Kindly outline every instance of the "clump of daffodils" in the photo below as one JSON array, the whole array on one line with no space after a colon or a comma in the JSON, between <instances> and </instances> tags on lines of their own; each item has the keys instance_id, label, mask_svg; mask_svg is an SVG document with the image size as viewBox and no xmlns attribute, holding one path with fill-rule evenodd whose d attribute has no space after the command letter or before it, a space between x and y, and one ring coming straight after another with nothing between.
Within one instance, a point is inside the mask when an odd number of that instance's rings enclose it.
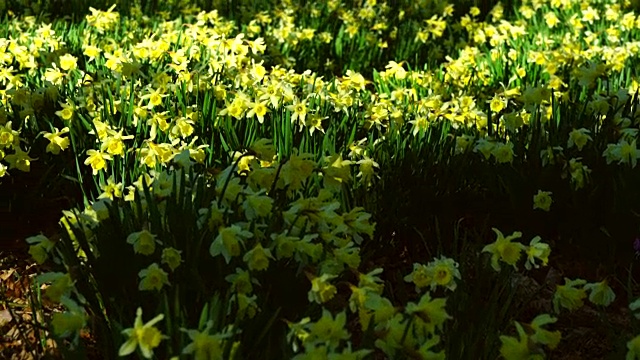
<instances>
[{"instance_id":1,"label":"clump of daffodils","mask_svg":"<svg viewBox=\"0 0 640 360\"><path fill-rule=\"evenodd\" d=\"M583 306L585 297L586 299L589 291L588 300L595 305L606 307L611 304L615 299L615 294L606 280L596 283L587 283L587 281L582 279L577 279L573 280L565 278L565 285L557 285L553 298L553 305L555 313L559 313L561 308L573 311Z\"/></svg>"},{"instance_id":2,"label":"clump of daffodils","mask_svg":"<svg viewBox=\"0 0 640 360\"><path fill-rule=\"evenodd\" d=\"M608 164L614 162L618 162L618 164L627 164L634 168L637 164L638 160L640 157L640 149L637 149L636 142L636 138L630 142L624 139L620 139L620 141L616 144L608 144L606 149L601 156L604 156Z\"/></svg>"},{"instance_id":3,"label":"clump of daffodils","mask_svg":"<svg viewBox=\"0 0 640 360\"><path fill-rule=\"evenodd\" d=\"M432 261L425 265L417 263L413 263L413 272L404 277L404 281L414 283L417 292L420 292L422 288L429 287L433 291L438 285L452 291L456 289L457 286L456 279L460 280L461 276L458 263L452 259L443 256Z\"/></svg>"},{"instance_id":4,"label":"clump of daffodils","mask_svg":"<svg viewBox=\"0 0 640 360\"><path fill-rule=\"evenodd\" d=\"M539 266L536 261L541 261L543 266L547 265L550 252L548 244L540 242L540 237L534 237L528 246L518 242L512 241L522 237L522 233L517 231L510 235L505 237L499 229L491 228L496 233L497 237L495 242L484 247L482 252L487 252L491 254L491 266L496 271L501 271L500 262L503 262L517 270L517 264L520 259L523 252L527 253L527 260L525 266L528 269Z\"/></svg>"},{"instance_id":5,"label":"clump of daffodils","mask_svg":"<svg viewBox=\"0 0 640 360\"><path fill-rule=\"evenodd\" d=\"M561 339L561 335L559 331L548 331L542 327L556 322L558 319L547 314L542 314L533 319L531 323L523 325L517 322L515 322L518 337L507 336L503 335L499 337L502 344L500 349L500 353L506 360L524 359L535 358L535 356L540 356L544 353L544 346L552 350L556 348Z\"/></svg>"},{"instance_id":6,"label":"clump of daffodils","mask_svg":"<svg viewBox=\"0 0 640 360\"><path fill-rule=\"evenodd\" d=\"M420 358L445 359L445 354L443 350L439 351L435 349L440 343L440 337L439 333L447 320L452 318L446 311L446 298L433 298L428 291L420 297L419 303L408 302L403 313L395 313L389 320L378 323L376 329L382 330L383 336L375 341L375 345L383 351L389 357L394 358L400 354L415 353L420 354Z\"/></svg>"}]
</instances>

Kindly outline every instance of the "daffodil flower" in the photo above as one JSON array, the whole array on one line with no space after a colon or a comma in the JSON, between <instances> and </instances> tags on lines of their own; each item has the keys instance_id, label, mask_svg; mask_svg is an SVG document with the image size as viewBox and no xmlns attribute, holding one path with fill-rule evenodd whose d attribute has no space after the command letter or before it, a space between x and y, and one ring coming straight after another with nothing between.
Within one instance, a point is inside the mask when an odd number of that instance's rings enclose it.
<instances>
[{"instance_id":1,"label":"daffodil flower","mask_svg":"<svg viewBox=\"0 0 640 360\"><path fill-rule=\"evenodd\" d=\"M18 168L17 169L23 172L30 172L30 167L31 161L38 159L34 158L30 158L28 152L23 151L20 147L14 147L15 153L8 155L3 159L10 165L9 168L10 169Z\"/></svg>"},{"instance_id":2,"label":"daffodil flower","mask_svg":"<svg viewBox=\"0 0 640 360\"><path fill-rule=\"evenodd\" d=\"M615 299L615 294L611 288L608 284L606 279L600 282L587 284L583 287L590 292L588 299L594 304L603 306L607 306L611 304Z\"/></svg>"},{"instance_id":3,"label":"daffodil flower","mask_svg":"<svg viewBox=\"0 0 640 360\"><path fill-rule=\"evenodd\" d=\"M571 148L575 145L580 152L588 141L594 140L589 136L590 132L587 128L581 128L572 130L569 134L569 138L567 142L567 148Z\"/></svg>"},{"instance_id":4,"label":"daffodil flower","mask_svg":"<svg viewBox=\"0 0 640 360\"><path fill-rule=\"evenodd\" d=\"M156 248L156 243L161 243L156 239L156 235L151 234L148 230L141 230L143 231L131 233L127 238L127 243L133 245L134 251L136 253L144 255L150 255L154 253Z\"/></svg>"},{"instance_id":5,"label":"daffodil flower","mask_svg":"<svg viewBox=\"0 0 640 360\"><path fill-rule=\"evenodd\" d=\"M170 285L168 278L168 274L163 270L159 267L157 263L152 263L150 266L140 271L138 275L141 279L139 286L139 290L142 291L154 290L160 291L164 285Z\"/></svg>"},{"instance_id":6,"label":"daffodil flower","mask_svg":"<svg viewBox=\"0 0 640 360\"><path fill-rule=\"evenodd\" d=\"M274 259L269 248L263 248L261 244L257 243L255 247L251 250L247 251L243 257L243 259L247 264L249 269L255 271L259 271L266 270L269 265L269 258Z\"/></svg>"},{"instance_id":7,"label":"daffodil flower","mask_svg":"<svg viewBox=\"0 0 640 360\"><path fill-rule=\"evenodd\" d=\"M500 350L500 354L506 359L529 359L531 355L529 349L529 339L526 333L520 324L516 322L515 324L519 337L520 338L516 338L509 336L500 336L500 340L502 343Z\"/></svg>"},{"instance_id":8,"label":"daffodil flower","mask_svg":"<svg viewBox=\"0 0 640 360\"><path fill-rule=\"evenodd\" d=\"M228 227L224 227L220 228L217 236L211 245L209 251L212 257L220 255L224 257L227 264L229 263L232 257L241 255L241 248L244 244L244 240L253 236L254 234L235 224Z\"/></svg>"},{"instance_id":9,"label":"daffodil flower","mask_svg":"<svg viewBox=\"0 0 640 360\"><path fill-rule=\"evenodd\" d=\"M171 247L165 248L162 252L161 259L162 263L168 265L172 272L183 262L181 255L181 251Z\"/></svg>"},{"instance_id":10,"label":"daffodil flower","mask_svg":"<svg viewBox=\"0 0 640 360\"><path fill-rule=\"evenodd\" d=\"M433 280L431 284L431 289L434 290L436 286L442 286L452 291L456 289L457 285L454 279L461 279L461 275L458 269L459 264L452 259L442 256L442 257L434 260L427 265L431 268L431 272L433 276Z\"/></svg>"},{"instance_id":11,"label":"daffodil flower","mask_svg":"<svg viewBox=\"0 0 640 360\"><path fill-rule=\"evenodd\" d=\"M432 299L429 293L427 291L421 298L418 304L411 302L407 303L405 310L407 314L414 315L424 323L425 328L428 332L433 333L442 326L447 319L451 319L452 317L448 315L445 308L446 304L446 299L442 298L438 298Z\"/></svg>"},{"instance_id":12,"label":"daffodil flower","mask_svg":"<svg viewBox=\"0 0 640 360\"><path fill-rule=\"evenodd\" d=\"M640 335L638 335L631 340L627 343L627 347L628 351L626 356L626 360L631 360L640 359Z\"/></svg>"},{"instance_id":13,"label":"daffodil flower","mask_svg":"<svg viewBox=\"0 0 640 360\"><path fill-rule=\"evenodd\" d=\"M584 288L576 288L576 286L585 285L586 281L581 279L571 280L565 277L565 285L558 285L554 294L553 300L554 312L559 313L561 307L565 308L571 311L578 309L583 305L583 300L587 296Z\"/></svg>"},{"instance_id":14,"label":"daffodil flower","mask_svg":"<svg viewBox=\"0 0 640 360\"><path fill-rule=\"evenodd\" d=\"M497 240L492 244L485 246L482 251L491 253L491 265L495 271L500 271L500 266L497 260L500 260L517 269L516 264L520 258L520 254L522 250L526 250L523 244L510 242L513 240L521 237L522 233L517 231L505 238L501 231L495 228L491 228L498 236Z\"/></svg>"},{"instance_id":15,"label":"daffodil flower","mask_svg":"<svg viewBox=\"0 0 640 360\"><path fill-rule=\"evenodd\" d=\"M325 309L321 318L316 322L309 326L310 334L309 342L316 341L327 344L332 349L336 349L342 340L347 340L349 337L349 332L345 329L346 323L346 313L343 311L335 316L335 319L329 311Z\"/></svg>"},{"instance_id":16,"label":"daffodil flower","mask_svg":"<svg viewBox=\"0 0 640 360\"><path fill-rule=\"evenodd\" d=\"M420 292L420 289L428 286L432 283L433 279L433 275L431 272L432 269L429 268L425 265L417 263L413 263L413 272L404 277L404 282L413 282L416 288L416 292Z\"/></svg>"},{"instance_id":17,"label":"daffodil flower","mask_svg":"<svg viewBox=\"0 0 640 360\"><path fill-rule=\"evenodd\" d=\"M558 331L551 331L541 328L548 324L555 323L558 319L547 314L542 314L537 316L530 324L534 332L531 336L531 340L537 343L547 345L551 349L556 348L559 343L561 339L561 333Z\"/></svg>"},{"instance_id":18,"label":"daffodil flower","mask_svg":"<svg viewBox=\"0 0 640 360\"><path fill-rule=\"evenodd\" d=\"M533 200L533 209L540 209L548 212L553 201L551 197L552 193L548 191L546 191L538 190L538 193L534 195Z\"/></svg>"},{"instance_id":19,"label":"daffodil flower","mask_svg":"<svg viewBox=\"0 0 640 360\"><path fill-rule=\"evenodd\" d=\"M539 265L535 263L535 259L542 261L542 265L546 266L548 262L551 250L548 244L540 242L541 238L539 236L535 236L531 241L529 245L526 250L527 260L525 264L525 268L529 271L532 267L539 268Z\"/></svg>"},{"instance_id":20,"label":"daffodil flower","mask_svg":"<svg viewBox=\"0 0 640 360\"><path fill-rule=\"evenodd\" d=\"M332 279L337 277L334 275L324 274L320 277L316 277L312 275L307 273L307 277L311 280L312 286L311 290L308 293L308 298L310 302L316 302L319 304L325 303L333 298L337 292L337 288L328 281Z\"/></svg>"},{"instance_id":21,"label":"daffodil flower","mask_svg":"<svg viewBox=\"0 0 640 360\"><path fill-rule=\"evenodd\" d=\"M224 354L224 341L232 335L227 333L223 334L209 334L209 332L213 326L213 322L211 320L207 322L205 329L201 332L194 330L189 330L182 328L180 330L186 333L192 341L191 343L182 350L182 354L193 354L195 359L222 359Z\"/></svg>"},{"instance_id":22,"label":"daffodil flower","mask_svg":"<svg viewBox=\"0 0 640 360\"><path fill-rule=\"evenodd\" d=\"M119 356L123 357L133 353L139 346L144 358L149 359L153 357L153 349L159 346L160 342L167 337L162 334L154 325L163 319L164 315L160 314L145 324L142 321L142 308L137 308L136 317L133 328L129 328L122 331L123 334L128 336L128 340L119 348Z\"/></svg>"}]
</instances>

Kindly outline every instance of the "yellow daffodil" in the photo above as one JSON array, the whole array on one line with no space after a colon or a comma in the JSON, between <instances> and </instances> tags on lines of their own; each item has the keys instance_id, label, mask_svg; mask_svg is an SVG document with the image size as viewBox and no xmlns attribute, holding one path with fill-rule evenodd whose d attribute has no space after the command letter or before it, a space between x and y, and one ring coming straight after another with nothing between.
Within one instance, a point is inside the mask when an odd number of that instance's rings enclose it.
<instances>
[{"instance_id":1,"label":"yellow daffodil","mask_svg":"<svg viewBox=\"0 0 640 360\"><path fill-rule=\"evenodd\" d=\"M126 356L134 352L139 347L144 358L149 359L153 358L153 350L158 347L161 341L167 338L154 325L159 322L164 318L164 314L160 314L145 324L142 321L142 309L138 308L136 312L136 317L133 328L127 328L121 332L129 338L120 348L118 354L120 356Z\"/></svg>"},{"instance_id":2,"label":"yellow daffodil","mask_svg":"<svg viewBox=\"0 0 640 360\"><path fill-rule=\"evenodd\" d=\"M286 109L291 112L290 120L292 124L295 124L297 120L301 125L304 125L306 116L308 111L306 100L301 100L296 97L291 105L286 106Z\"/></svg>"},{"instance_id":3,"label":"yellow daffodil","mask_svg":"<svg viewBox=\"0 0 640 360\"><path fill-rule=\"evenodd\" d=\"M235 302L237 303L237 311L236 316L241 320L245 318L254 318L256 314L259 310L256 300L257 300L257 295L250 296L247 294L241 293L237 293L232 296L231 301L232 303Z\"/></svg>"},{"instance_id":4,"label":"yellow daffodil","mask_svg":"<svg viewBox=\"0 0 640 360\"><path fill-rule=\"evenodd\" d=\"M305 180L311 176L316 165L311 159L314 155L305 153L299 154L294 153L282 166L280 176L285 185L287 185L294 190L300 188Z\"/></svg>"},{"instance_id":5,"label":"yellow daffodil","mask_svg":"<svg viewBox=\"0 0 640 360\"><path fill-rule=\"evenodd\" d=\"M561 335L560 331L551 331L541 328L548 324L555 323L558 319L547 314L537 315L530 324L531 328L534 332L531 336L531 340L538 344L542 344L547 346L551 349L555 349L559 343L561 339Z\"/></svg>"},{"instance_id":6,"label":"yellow daffodil","mask_svg":"<svg viewBox=\"0 0 640 360\"><path fill-rule=\"evenodd\" d=\"M569 134L569 138L567 142L567 148L571 148L575 145L581 152L583 148L587 143L589 141L593 141L590 135L589 137L590 131L584 128L579 128L581 129L576 129L572 130Z\"/></svg>"},{"instance_id":7,"label":"yellow daffodil","mask_svg":"<svg viewBox=\"0 0 640 360\"><path fill-rule=\"evenodd\" d=\"M102 51L103 50L91 44L85 45L87 44L83 45L83 54L88 57L89 57L89 61L93 61L94 60L99 56Z\"/></svg>"},{"instance_id":8,"label":"yellow daffodil","mask_svg":"<svg viewBox=\"0 0 640 360\"><path fill-rule=\"evenodd\" d=\"M527 260L524 267L528 270L532 268L539 268L539 265L536 263L536 259L541 261L543 266L546 266L548 263L549 257L551 250L548 244L541 242L541 239L538 235L531 240L529 245L526 249Z\"/></svg>"},{"instance_id":9,"label":"yellow daffodil","mask_svg":"<svg viewBox=\"0 0 640 360\"><path fill-rule=\"evenodd\" d=\"M518 334L518 338L513 338L515 337L501 335L500 340L502 344L500 350L500 354L506 359L531 359L531 356L529 346L529 339L526 333L522 327L519 323L515 322L515 324Z\"/></svg>"},{"instance_id":10,"label":"yellow daffodil","mask_svg":"<svg viewBox=\"0 0 640 360\"><path fill-rule=\"evenodd\" d=\"M232 335L229 333L208 334L213 326L213 322L211 320L207 322L205 329L201 332L196 330L189 330L182 328L180 330L186 333L192 341L191 343L182 349L182 354L193 354L195 360L223 359L224 353L224 342Z\"/></svg>"},{"instance_id":11,"label":"yellow daffodil","mask_svg":"<svg viewBox=\"0 0 640 360\"><path fill-rule=\"evenodd\" d=\"M114 198L122 198L123 184L121 183L116 183L112 175L107 180L107 184L100 184L100 189L104 192L99 195L98 199L107 199L114 200Z\"/></svg>"},{"instance_id":12,"label":"yellow daffodil","mask_svg":"<svg viewBox=\"0 0 640 360\"><path fill-rule=\"evenodd\" d=\"M255 247L251 250L247 251L243 257L243 261L246 262L249 269L255 271L259 271L266 270L269 265L269 258L273 259L270 249L263 248L261 244L257 243Z\"/></svg>"},{"instance_id":13,"label":"yellow daffodil","mask_svg":"<svg viewBox=\"0 0 640 360\"><path fill-rule=\"evenodd\" d=\"M164 285L170 285L168 278L168 274L163 270L159 267L157 263L153 263L148 267L140 271L138 275L141 280L139 284L139 291L149 291L153 290L160 291Z\"/></svg>"},{"instance_id":14,"label":"yellow daffodil","mask_svg":"<svg viewBox=\"0 0 640 360\"><path fill-rule=\"evenodd\" d=\"M548 212L553 201L551 197L552 193L553 192L538 190L538 193L533 196L533 209L540 209Z\"/></svg>"},{"instance_id":15,"label":"yellow daffodil","mask_svg":"<svg viewBox=\"0 0 640 360\"><path fill-rule=\"evenodd\" d=\"M627 347L628 351L626 356L626 360L633 360L640 359L640 335L639 335L627 342Z\"/></svg>"},{"instance_id":16,"label":"yellow daffodil","mask_svg":"<svg viewBox=\"0 0 640 360\"><path fill-rule=\"evenodd\" d=\"M517 269L516 265L520 257L522 250L525 250L525 246L520 243L514 243L510 241L521 237L522 233L517 231L505 238L501 231L495 228L491 229L497 234L498 238L493 244L487 245L483 248L482 252L487 252L491 253L491 265L496 271L500 271L500 266L498 262L500 260Z\"/></svg>"},{"instance_id":17,"label":"yellow daffodil","mask_svg":"<svg viewBox=\"0 0 640 360\"><path fill-rule=\"evenodd\" d=\"M265 195L253 194L249 194L246 198L242 205L245 215L249 221L258 218L263 218L271 214L272 208L274 201L271 197Z\"/></svg>"},{"instance_id":18,"label":"yellow daffodil","mask_svg":"<svg viewBox=\"0 0 640 360\"><path fill-rule=\"evenodd\" d=\"M495 158L498 163L512 163L514 158L513 143L509 142L510 143L502 143L498 142L494 144L491 153Z\"/></svg>"},{"instance_id":19,"label":"yellow daffodil","mask_svg":"<svg viewBox=\"0 0 640 360\"><path fill-rule=\"evenodd\" d=\"M602 306L607 306L611 304L615 299L615 294L611 288L608 284L606 279L602 281L597 283L589 283L584 286L585 290L590 292L588 299L594 304Z\"/></svg>"},{"instance_id":20,"label":"yellow daffodil","mask_svg":"<svg viewBox=\"0 0 640 360\"><path fill-rule=\"evenodd\" d=\"M65 137L64 138L61 136L69 132L69 127L64 127L61 131L56 128L53 129L54 133L44 132L44 137L50 142L47 146L45 150L52 153L52 154L57 155L62 151L67 149L70 144L69 138Z\"/></svg>"},{"instance_id":21,"label":"yellow daffodil","mask_svg":"<svg viewBox=\"0 0 640 360\"><path fill-rule=\"evenodd\" d=\"M500 96L494 96L492 100L490 102L490 108L493 113L498 113L503 110L506 106L506 101Z\"/></svg>"},{"instance_id":22,"label":"yellow daffodil","mask_svg":"<svg viewBox=\"0 0 640 360\"><path fill-rule=\"evenodd\" d=\"M93 171L93 175L97 175L99 171L105 169L107 165L107 160L111 160L112 158L110 155L90 148L87 152L88 157L83 164L87 165L91 165Z\"/></svg>"},{"instance_id":23,"label":"yellow daffodil","mask_svg":"<svg viewBox=\"0 0 640 360\"><path fill-rule=\"evenodd\" d=\"M348 182L351 178L351 171L350 166L354 163L349 160L345 160L342 158L342 154L338 153L324 159L327 165L322 168L323 174L323 180L326 186L333 187L341 187L343 183Z\"/></svg>"},{"instance_id":24,"label":"yellow daffodil","mask_svg":"<svg viewBox=\"0 0 640 360\"><path fill-rule=\"evenodd\" d=\"M250 109L247 114L247 118L257 117L258 121L260 124L264 123L264 118L267 113L269 110L267 107L267 101L263 100L264 101L259 101L252 103L250 103Z\"/></svg>"},{"instance_id":25,"label":"yellow daffodil","mask_svg":"<svg viewBox=\"0 0 640 360\"><path fill-rule=\"evenodd\" d=\"M431 270L433 278L431 288L433 289L437 286L442 286L452 291L456 289L457 285L455 279L461 279L461 275L458 269L459 264L452 259L443 256L436 259L429 263L428 266Z\"/></svg>"},{"instance_id":26,"label":"yellow daffodil","mask_svg":"<svg viewBox=\"0 0 640 360\"><path fill-rule=\"evenodd\" d=\"M156 238L157 236L152 234L147 230L141 230L143 231L131 233L127 238L127 243L133 245L134 251L136 253L144 255L150 255L154 253L156 248L156 243L160 243Z\"/></svg>"},{"instance_id":27,"label":"yellow daffodil","mask_svg":"<svg viewBox=\"0 0 640 360\"><path fill-rule=\"evenodd\" d=\"M62 70L67 71L73 70L77 68L77 61L78 59L74 56L70 54L66 54L59 57L59 61L60 67Z\"/></svg>"},{"instance_id":28,"label":"yellow daffodil","mask_svg":"<svg viewBox=\"0 0 640 360\"><path fill-rule=\"evenodd\" d=\"M339 346L341 341L349 339L350 334L346 329L346 313L343 311L338 314L334 318L328 310L324 309L322 316L317 322L308 325L310 337L306 341L313 342L320 342L328 345L330 348L335 349Z\"/></svg>"},{"instance_id":29,"label":"yellow daffodil","mask_svg":"<svg viewBox=\"0 0 640 360\"><path fill-rule=\"evenodd\" d=\"M580 279L572 280L565 277L565 285L557 285L553 300L553 306L556 313L560 313L560 307L565 308L571 311L578 309L583 305L583 300L587 297L585 288L578 288L575 286L581 286L586 284L585 280Z\"/></svg>"},{"instance_id":30,"label":"yellow daffodil","mask_svg":"<svg viewBox=\"0 0 640 360\"><path fill-rule=\"evenodd\" d=\"M476 144L473 150L474 152L478 152L478 151L483 155L486 160L488 160L492 153L494 148L495 148L495 144L487 139L481 138L476 141Z\"/></svg>"},{"instance_id":31,"label":"yellow daffodil","mask_svg":"<svg viewBox=\"0 0 640 360\"><path fill-rule=\"evenodd\" d=\"M68 99L66 103L59 102L59 103L62 108L62 110L56 111L55 114L61 118L63 120L67 121L71 120L74 114L75 109L75 105L69 101Z\"/></svg>"},{"instance_id":32,"label":"yellow daffodil","mask_svg":"<svg viewBox=\"0 0 640 360\"><path fill-rule=\"evenodd\" d=\"M404 281L409 282L413 282L416 287L416 292L420 292L421 289L426 287L430 285L433 281L433 276L432 269L422 264L414 263L412 273L404 277Z\"/></svg>"},{"instance_id":33,"label":"yellow daffodil","mask_svg":"<svg viewBox=\"0 0 640 360\"><path fill-rule=\"evenodd\" d=\"M251 278L250 272L240 268L236 268L236 273L226 276L225 279L228 282L232 284L232 290L237 293L250 294L253 290L253 284L260 284L257 280Z\"/></svg>"},{"instance_id":34,"label":"yellow daffodil","mask_svg":"<svg viewBox=\"0 0 640 360\"><path fill-rule=\"evenodd\" d=\"M161 256L161 262L169 267L171 271L175 271L176 268L180 266L183 261L181 255L181 251L171 247L163 249Z\"/></svg>"},{"instance_id":35,"label":"yellow daffodil","mask_svg":"<svg viewBox=\"0 0 640 360\"><path fill-rule=\"evenodd\" d=\"M234 224L229 227L222 227L218 230L218 234L212 243L209 250L212 257L214 257L221 254L224 257L227 264L229 263L232 257L239 256L241 253L241 246L244 246L244 240L253 237L253 233L245 230L239 226Z\"/></svg>"},{"instance_id":36,"label":"yellow daffodil","mask_svg":"<svg viewBox=\"0 0 640 360\"><path fill-rule=\"evenodd\" d=\"M312 286L308 294L308 298L310 302L315 302L319 304L325 303L333 298L337 292L337 288L328 281L335 278L338 277L334 275L324 274L318 277L312 275L307 272L307 277L311 280Z\"/></svg>"},{"instance_id":37,"label":"yellow daffodil","mask_svg":"<svg viewBox=\"0 0 640 360\"><path fill-rule=\"evenodd\" d=\"M4 159L9 165L9 169L13 169L15 168L21 171L26 172L30 172L30 165L32 161L37 159L29 157L28 152L23 151L20 147L14 147L15 153L13 154L6 155Z\"/></svg>"},{"instance_id":38,"label":"yellow daffodil","mask_svg":"<svg viewBox=\"0 0 640 360\"><path fill-rule=\"evenodd\" d=\"M432 299L429 293L427 291L420 299L418 303L409 302L406 306L405 310L407 314L416 316L424 324L426 331L432 333L441 328L446 320L453 318L448 315L445 309L446 303L446 299L442 298L438 298Z\"/></svg>"},{"instance_id":39,"label":"yellow daffodil","mask_svg":"<svg viewBox=\"0 0 640 360\"><path fill-rule=\"evenodd\" d=\"M571 176L571 180L576 190L582 188L587 182L589 178L591 171L588 167L581 162L580 159L572 158L569 162L569 171Z\"/></svg>"}]
</instances>

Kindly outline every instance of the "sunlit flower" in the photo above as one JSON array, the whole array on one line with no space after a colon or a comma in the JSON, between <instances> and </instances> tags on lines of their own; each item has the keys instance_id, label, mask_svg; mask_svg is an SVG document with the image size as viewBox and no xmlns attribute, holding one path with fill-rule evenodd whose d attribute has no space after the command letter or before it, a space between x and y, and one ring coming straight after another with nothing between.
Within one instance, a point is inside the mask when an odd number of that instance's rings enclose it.
<instances>
[{"instance_id":1,"label":"sunlit flower","mask_svg":"<svg viewBox=\"0 0 640 360\"><path fill-rule=\"evenodd\" d=\"M285 107L291 112L291 116L290 120L293 125L297 121L304 126L306 116L308 111L307 105L305 100L301 100L296 97L291 105Z\"/></svg>"},{"instance_id":2,"label":"sunlit flower","mask_svg":"<svg viewBox=\"0 0 640 360\"><path fill-rule=\"evenodd\" d=\"M105 169L107 165L107 160L111 160L112 158L111 156L98 150L90 149L87 152L88 157L83 164L92 166L93 171L93 175L97 175L99 171Z\"/></svg>"},{"instance_id":3,"label":"sunlit flower","mask_svg":"<svg viewBox=\"0 0 640 360\"><path fill-rule=\"evenodd\" d=\"M13 154L6 155L4 159L9 165L9 169L13 169L15 168L21 171L26 172L30 172L31 161L35 160L37 159L29 157L28 152L23 151L20 147L14 147L15 153Z\"/></svg>"},{"instance_id":4,"label":"sunlit flower","mask_svg":"<svg viewBox=\"0 0 640 360\"><path fill-rule=\"evenodd\" d=\"M316 277L310 274L307 274L307 277L311 280L312 286L308 294L308 298L310 302L315 302L319 304L325 303L333 298L337 292L337 288L328 281L332 279L337 277L334 275L324 274L319 277Z\"/></svg>"},{"instance_id":5,"label":"sunlit flower","mask_svg":"<svg viewBox=\"0 0 640 360\"><path fill-rule=\"evenodd\" d=\"M77 58L70 54L61 55L59 59L60 67L62 70L67 71L76 69L77 65Z\"/></svg>"},{"instance_id":6,"label":"sunlit flower","mask_svg":"<svg viewBox=\"0 0 640 360\"><path fill-rule=\"evenodd\" d=\"M54 133L44 132L44 137L50 142L46 148L46 152L50 152L55 155L59 154L59 152L67 149L70 144L70 141L68 137L63 137L61 136L69 132L69 127L65 127L61 130L56 129L58 128L53 128Z\"/></svg>"},{"instance_id":7,"label":"sunlit flower","mask_svg":"<svg viewBox=\"0 0 640 360\"><path fill-rule=\"evenodd\" d=\"M161 341L167 338L154 325L159 322L164 318L164 314L160 314L145 324L142 321L142 308L138 308L136 312L136 317L133 328L127 328L121 332L129 338L120 348L118 354L120 356L126 356L134 352L139 347L144 358L149 359L153 358L153 350L158 347Z\"/></svg>"}]
</instances>

